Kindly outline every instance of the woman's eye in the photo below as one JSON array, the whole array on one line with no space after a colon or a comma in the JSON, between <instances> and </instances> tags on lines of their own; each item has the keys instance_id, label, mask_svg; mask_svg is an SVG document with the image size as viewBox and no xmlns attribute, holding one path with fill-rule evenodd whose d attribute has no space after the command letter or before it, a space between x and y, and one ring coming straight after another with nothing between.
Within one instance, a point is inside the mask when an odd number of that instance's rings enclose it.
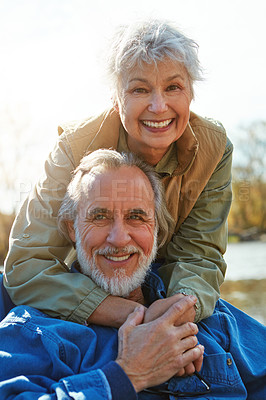
<instances>
[{"instance_id":1,"label":"woman's eye","mask_svg":"<svg viewBox=\"0 0 266 400\"><path fill-rule=\"evenodd\" d=\"M133 90L133 92L139 94L143 93L147 93L147 89L143 88L137 88Z\"/></svg>"},{"instance_id":2,"label":"woman's eye","mask_svg":"<svg viewBox=\"0 0 266 400\"><path fill-rule=\"evenodd\" d=\"M181 89L180 88L180 86L173 84L174 85L170 85L167 87L167 91L173 91Z\"/></svg>"}]
</instances>

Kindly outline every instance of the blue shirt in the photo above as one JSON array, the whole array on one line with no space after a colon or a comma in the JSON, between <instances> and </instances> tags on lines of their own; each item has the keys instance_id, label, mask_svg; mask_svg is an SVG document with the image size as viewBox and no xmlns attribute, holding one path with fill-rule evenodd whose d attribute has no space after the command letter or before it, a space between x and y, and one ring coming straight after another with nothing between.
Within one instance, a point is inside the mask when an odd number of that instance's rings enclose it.
<instances>
[{"instance_id":1,"label":"blue shirt","mask_svg":"<svg viewBox=\"0 0 266 400\"><path fill-rule=\"evenodd\" d=\"M38 310L28 306L19 306L14 308L0 324L0 400L6 399L16 393L20 393L21 399L37 399L42 394L46 395L43 399L87 399L100 400L107 399L118 400L122 399L133 400L139 398L123 369L113 361L117 358L118 342L117 329L95 325L85 326L70 322L52 318ZM143 290L147 297L147 303L149 304L159 298L165 297L164 287L161 279L151 272L143 286ZM157 399L157 395L143 394L144 399ZM72 272L77 272L72 265Z\"/></svg>"},{"instance_id":2,"label":"blue shirt","mask_svg":"<svg viewBox=\"0 0 266 400\"><path fill-rule=\"evenodd\" d=\"M38 400L66 399L85 400L83 399L102 400L164 399L168 398L142 392L137 394L125 373L114 361L117 356L117 329L93 325L87 327L74 323L53 318L33 308L26 306L20 306L13 309L0 324L0 399ZM198 341L206 347L201 375L211 383L211 391L207 399L246 399L249 392L249 399L266 399L266 366L264 361L266 328L248 316L220 299L216 306L214 314L199 324ZM196 394L202 390L202 385L196 376L182 378L172 378L169 382L169 389L195 393L195 398L205 398ZM151 273L143 286L143 291L148 303L165 296L163 283L157 275ZM176 399L170 395L170 399Z\"/></svg>"}]
</instances>

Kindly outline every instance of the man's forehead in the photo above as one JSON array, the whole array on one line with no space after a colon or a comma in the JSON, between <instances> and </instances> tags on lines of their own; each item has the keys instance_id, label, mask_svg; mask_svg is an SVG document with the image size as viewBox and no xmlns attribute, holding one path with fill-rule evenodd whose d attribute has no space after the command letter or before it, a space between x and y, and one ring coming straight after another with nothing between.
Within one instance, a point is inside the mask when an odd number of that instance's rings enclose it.
<instances>
[{"instance_id":1,"label":"man's forehead","mask_svg":"<svg viewBox=\"0 0 266 400\"><path fill-rule=\"evenodd\" d=\"M154 193L149 180L144 173L137 168L133 167L129 167L125 169L121 168L117 170L109 170L93 176L87 176L90 184L88 185L89 189L86 194L87 200L101 202L137 202L154 203ZM86 182L84 182L85 186Z\"/></svg>"}]
</instances>

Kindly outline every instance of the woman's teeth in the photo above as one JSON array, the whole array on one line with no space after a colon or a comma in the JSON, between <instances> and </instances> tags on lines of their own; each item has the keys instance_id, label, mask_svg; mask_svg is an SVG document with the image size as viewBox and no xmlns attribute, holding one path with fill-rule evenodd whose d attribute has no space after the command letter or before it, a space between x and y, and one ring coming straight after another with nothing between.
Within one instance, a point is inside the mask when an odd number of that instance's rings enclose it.
<instances>
[{"instance_id":1,"label":"woman's teeth","mask_svg":"<svg viewBox=\"0 0 266 400\"><path fill-rule=\"evenodd\" d=\"M143 120L143 124L149 127L156 128L163 128L168 126L172 121L172 119L170 119L160 122L147 121Z\"/></svg>"}]
</instances>

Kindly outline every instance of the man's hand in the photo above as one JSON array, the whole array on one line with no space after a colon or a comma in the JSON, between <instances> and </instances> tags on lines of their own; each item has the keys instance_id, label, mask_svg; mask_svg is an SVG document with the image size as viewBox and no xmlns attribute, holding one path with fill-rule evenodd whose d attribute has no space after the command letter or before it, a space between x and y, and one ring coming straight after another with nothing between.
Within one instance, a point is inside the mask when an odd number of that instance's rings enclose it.
<instances>
[{"instance_id":1,"label":"man's hand","mask_svg":"<svg viewBox=\"0 0 266 400\"><path fill-rule=\"evenodd\" d=\"M119 330L119 341L118 356L116 362L125 370L137 393L145 388L157 385L164 382L175 375L184 375L186 365L191 365L194 361L199 360L197 368L200 369L204 350L203 346L197 344L197 339L195 335L198 331L197 327L194 323L189 322L180 326L175 326L176 321L194 305L196 300L191 296L187 296L175 303L160 317L154 321L147 323L143 323L145 309L141 306L136 309L127 319L127 320Z\"/></svg>"},{"instance_id":2,"label":"man's hand","mask_svg":"<svg viewBox=\"0 0 266 400\"><path fill-rule=\"evenodd\" d=\"M147 310L146 310L144 319L144 323L150 322L160 317L161 316L175 303L186 297L186 296L180 293L177 294L172 296L168 298L158 300L151 304ZM193 304L187 311L182 314L178 316L175 322L175 326L179 326L187 322L194 322L195 316L196 314L194 306L196 304Z\"/></svg>"},{"instance_id":3,"label":"man's hand","mask_svg":"<svg viewBox=\"0 0 266 400\"><path fill-rule=\"evenodd\" d=\"M180 293L175 295L168 298L158 300L149 306L145 313L144 322L149 322L154 320L162 315L175 303L187 296ZM193 322L195 318L195 309L193 303L190 308L189 308L182 314L177 316L177 318L175 322L175 326L179 326L185 323L189 322ZM200 370L202 364L203 358L197 360L193 363L191 363L184 368L184 375L189 375L193 374L195 370ZM177 375L181 376L180 373Z\"/></svg>"}]
</instances>

